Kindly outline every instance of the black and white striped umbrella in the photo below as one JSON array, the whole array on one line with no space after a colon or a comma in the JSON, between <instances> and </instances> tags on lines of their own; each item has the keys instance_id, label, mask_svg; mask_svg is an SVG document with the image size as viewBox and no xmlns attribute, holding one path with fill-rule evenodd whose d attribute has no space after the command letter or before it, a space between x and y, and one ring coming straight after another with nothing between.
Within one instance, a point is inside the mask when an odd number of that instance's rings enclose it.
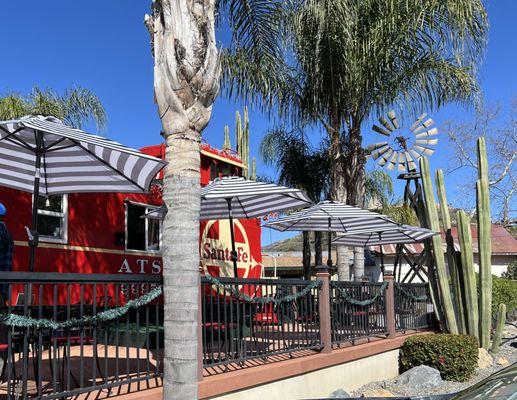
<instances>
[{"instance_id":1,"label":"black and white striped umbrella","mask_svg":"<svg viewBox=\"0 0 517 400\"><path fill-rule=\"evenodd\" d=\"M362 247L387 244L405 244L421 242L439 233L423 228L405 225L403 225L395 229L374 232L370 231L366 232L358 232L346 233L336 238L332 243L338 245L344 245Z\"/></svg>"},{"instance_id":2,"label":"black and white striped umbrella","mask_svg":"<svg viewBox=\"0 0 517 400\"><path fill-rule=\"evenodd\" d=\"M270 183L247 180L241 177L225 177L215 180L201 189L201 206L200 219L226 219L230 217L229 210L231 208L232 218L253 218L262 216L272 212L280 212L293 209L307 207L312 204L311 200L300 190L285 187Z\"/></svg>"},{"instance_id":3,"label":"black and white striped umbrella","mask_svg":"<svg viewBox=\"0 0 517 400\"><path fill-rule=\"evenodd\" d=\"M16 120L0 121L0 185L32 193L37 200L39 195L47 196L68 193L91 192L147 192L153 178L167 164L163 161L147 155L111 140L70 127L53 117L27 116ZM38 240L30 240L38 232L32 232L29 236L31 252L29 269L33 271L35 247ZM32 226L36 230L38 216L37 209L38 201L33 201Z\"/></svg>"},{"instance_id":4,"label":"black and white striped umbrella","mask_svg":"<svg viewBox=\"0 0 517 400\"><path fill-rule=\"evenodd\" d=\"M328 256L327 265L332 268L331 249L331 237L330 232L376 231L389 228L394 229L400 225L381 214L380 214L338 202L330 201L323 201L309 208L289 215L264 225L280 231L329 231Z\"/></svg>"},{"instance_id":5,"label":"black and white striped umbrella","mask_svg":"<svg viewBox=\"0 0 517 400\"><path fill-rule=\"evenodd\" d=\"M29 116L16 120L0 122L0 185L34 193L36 178L40 178L39 191L41 195L87 192L111 192L138 193L148 191L151 181L166 163L159 159L149 156L111 140L70 127L53 117ZM38 168L38 154L41 155Z\"/></svg>"},{"instance_id":6,"label":"black and white striped umbrella","mask_svg":"<svg viewBox=\"0 0 517 400\"><path fill-rule=\"evenodd\" d=\"M380 245L381 269L384 274L384 261L383 244L407 244L420 242L440 233L423 228L406 225L402 225L396 229L386 230L379 230L375 232L370 231L366 232L359 232L347 233L335 239L331 244L340 245L345 245L363 247L376 245Z\"/></svg>"},{"instance_id":7,"label":"black and white striped umbrella","mask_svg":"<svg viewBox=\"0 0 517 400\"><path fill-rule=\"evenodd\" d=\"M374 212L332 201L323 201L309 208L289 215L265 225L280 231L330 231L335 232L376 231L396 228L400 225L385 216Z\"/></svg>"},{"instance_id":8,"label":"black and white striped umbrella","mask_svg":"<svg viewBox=\"0 0 517 400\"><path fill-rule=\"evenodd\" d=\"M272 212L279 212L311 206L312 202L302 191L269 183L247 180L241 177L224 177L215 180L208 185L201 189L201 204L200 219L229 219L232 247L232 258L234 269L234 276L238 277L234 232L233 218L246 219L259 217Z\"/></svg>"}]
</instances>

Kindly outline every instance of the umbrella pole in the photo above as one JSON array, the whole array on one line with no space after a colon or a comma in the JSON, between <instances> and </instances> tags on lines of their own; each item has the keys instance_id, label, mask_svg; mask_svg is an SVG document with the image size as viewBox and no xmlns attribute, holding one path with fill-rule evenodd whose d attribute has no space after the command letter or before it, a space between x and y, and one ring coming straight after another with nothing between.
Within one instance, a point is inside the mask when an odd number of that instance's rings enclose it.
<instances>
[{"instance_id":1,"label":"umbrella pole","mask_svg":"<svg viewBox=\"0 0 517 400\"><path fill-rule=\"evenodd\" d=\"M330 268L332 268L332 264L333 264L332 260L331 251L331 218L328 218L328 255L327 266Z\"/></svg>"},{"instance_id":2,"label":"umbrella pole","mask_svg":"<svg viewBox=\"0 0 517 400\"><path fill-rule=\"evenodd\" d=\"M38 130L35 134L36 142L36 147L35 154L36 152L35 168L34 191L34 195L32 211L32 231L31 233L33 237L29 239L30 256L29 261L29 271L34 272L36 249L38 242L37 226L38 224L38 210L40 187L40 173L42 154L43 152L42 135Z\"/></svg>"},{"instance_id":3,"label":"umbrella pole","mask_svg":"<svg viewBox=\"0 0 517 400\"><path fill-rule=\"evenodd\" d=\"M229 199L225 199L227 200L229 215L230 232L231 238L231 247L232 245L231 259L233 263L233 267L234 277L238 279L237 257L237 255L235 245L234 228L232 212L232 208L231 204L232 200L231 198Z\"/></svg>"},{"instance_id":4,"label":"umbrella pole","mask_svg":"<svg viewBox=\"0 0 517 400\"><path fill-rule=\"evenodd\" d=\"M378 233L379 237L380 252L381 262L381 271L384 276L385 269L384 260L384 256L382 243L381 236L382 235L381 232Z\"/></svg>"}]
</instances>

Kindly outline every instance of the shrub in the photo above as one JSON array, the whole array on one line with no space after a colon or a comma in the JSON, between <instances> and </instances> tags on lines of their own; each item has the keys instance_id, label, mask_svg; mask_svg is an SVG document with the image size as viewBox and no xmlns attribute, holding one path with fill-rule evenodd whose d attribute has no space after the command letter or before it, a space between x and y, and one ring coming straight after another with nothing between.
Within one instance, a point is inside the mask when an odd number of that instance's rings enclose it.
<instances>
[{"instance_id":1,"label":"shrub","mask_svg":"<svg viewBox=\"0 0 517 400\"><path fill-rule=\"evenodd\" d=\"M512 280L517 280L517 260L513 260L508 266L507 271L503 272L501 276L502 278Z\"/></svg>"},{"instance_id":2,"label":"shrub","mask_svg":"<svg viewBox=\"0 0 517 400\"><path fill-rule=\"evenodd\" d=\"M507 307L507 312L510 316L517 307L517 281L507 280L509 279L503 279L493 276L492 301L492 314L495 318L498 312L499 304L505 304Z\"/></svg>"},{"instance_id":3,"label":"shrub","mask_svg":"<svg viewBox=\"0 0 517 400\"><path fill-rule=\"evenodd\" d=\"M399 363L401 372L403 372L417 366L422 365L430 366L439 370L443 380L462 381L468 381L477 366L478 358L478 341L474 336L468 335L446 334L431 334L425 335L414 336L407 339L400 350Z\"/></svg>"}]
</instances>

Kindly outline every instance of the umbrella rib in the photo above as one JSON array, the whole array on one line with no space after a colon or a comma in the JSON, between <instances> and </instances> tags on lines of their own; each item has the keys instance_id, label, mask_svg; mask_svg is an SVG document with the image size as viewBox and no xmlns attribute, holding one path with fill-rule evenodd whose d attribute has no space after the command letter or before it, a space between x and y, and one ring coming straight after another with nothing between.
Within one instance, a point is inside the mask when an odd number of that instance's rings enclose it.
<instances>
[{"instance_id":1,"label":"umbrella rib","mask_svg":"<svg viewBox=\"0 0 517 400\"><path fill-rule=\"evenodd\" d=\"M10 132L5 129L1 126L0 125L0 129L7 133L7 136L3 138L0 138L0 141L4 140L8 141L17 145L20 145L33 152L36 150L33 148L27 143L15 135L15 134L23 129L24 128L19 128L16 130L12 132Z\"/></svg>"},{"instance_id":2,"label":"umbrella rib","mask_svg":"<svg viewBox=\"0 0 517 400\"><path fill-rule=\"evenodd\" d=\"M45 148L44 150L47 152L55 146L60 143L66 140L67 138L65 137L63 137L59 139Z\"/></svg>"},{"instance_id":3,"label":"umbrella rib","mask_svg":"<svg viewBox=\"0 0 517 400\"><path fill-rule=\"evenodd\" d=\"M69 139L75 144L83 149L88 153L94 157L100 162L118 174L122 176L135 185L139 188L146 192L146 189L130 178L126 176L108 163L101 158L99 157L88 149L84 147L74 139Z\"/></svg>"},{"instance_id":4,"label":"umbrella rib","mask_svg":"<svg viewBox=\"0 0 517 400\"><path fill-rule=\"evenodd\" d=\"M245 209L245 208L240 200L241 199L237 196L235 197L231 197L231 199L236 198L240 205L246 217L246 219L249 219L248 214Z\"/></svg>"}]
</instances>

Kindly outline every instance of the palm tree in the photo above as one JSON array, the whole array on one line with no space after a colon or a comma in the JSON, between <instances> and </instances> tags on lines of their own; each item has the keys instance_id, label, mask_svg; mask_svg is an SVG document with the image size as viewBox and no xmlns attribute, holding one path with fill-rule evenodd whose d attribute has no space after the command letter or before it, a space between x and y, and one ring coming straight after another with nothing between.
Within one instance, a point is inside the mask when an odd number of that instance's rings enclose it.
<instances>
[{"instance_id":1,"label":"palm tree","mask_svg":"<svg viewBox=\"0 0 517 400\"><path fill-rule=\"evenodd\" d=\"M404 0L306 0L296 2L288 18L288 30L293 46L288 49L290 59L294 59L290 77L283 86L278 101L282 115L290 117L293 124L303 125L309 123L321 125L328 134L331 165L331 198L353 205L363 205L365 185L365 152L362 146L362 126L370 118L390 106L399 105L411 115L428 108L433 109L452 101L470 105L479 91L476 68L486 44L488 24L486 12L481 0L408 1ZM338 265L342 258L338 248Z\"/></svg>"},{"instance_id":2,"label":"palm tree","mask_svg":"<svg viewBox=\"0 0 517 400\"><path fill-rule=\"evenodd\" d=\"M106 126L106 112L100 100L94 93L87 89L79 87L66 89L61 96L55 90L49 89L43 90L36 85L31 92L25 96L19 93L15 92L0 97L0 120L7 120L19 118L26 115L36 115L53 116L61 120L65 123L76 128L80 128L87 122L91 120L95 123L98 129L104 129Z\"/></svg>"},{"instance_id":3,"label":"palm tree","mask_svg":"<svg viewBox=\"0 0 517 400\"><path fill-rule=\"evenodd\" d=\"M244 0L152 0L152 15L146 15L145 22L151 36L154 65L154 94L167 148L166 158L169 163L164 176L164 202L176 212L168 214L163 224L164 232L163 269L165 306L164 325L165 329L164 384L163 398L168 399L197 399L198 363L199 260L200 162L201 133L210 120L213 101L218 93L220 84L221 58L216 44L215 33L216 14L232 29L232 46L223 53L224 76L230 87L236 89L235 94L258 93L264 101L272 95L266 77L275 75L277 54L281 51L278 43L281 0L255 0L251 2ZM255 80L242 80L252 69Z\"/></svg>"},{"instance_id":4,"label":"palm tree","mask_svg":"<svg viewBox=\"0 0 517 400\"><path fill-rule=\"evenodd\" d=\"M313 149L305 135L297 131L289 132L283 129L275 129L268 132L262 140L260 151L265 163L276 167L279 172L278 183L300 189L306 192L313 202L318 202L327 196L328 188L328 174L329 168L328 155L324 147ZM303 258L304 278L308 280L310 273L311 253L309 232L303 232ZM322 261L321 232L315 232L315 255L316 265L320 265Z\"/></svg>"}]
</instances>

